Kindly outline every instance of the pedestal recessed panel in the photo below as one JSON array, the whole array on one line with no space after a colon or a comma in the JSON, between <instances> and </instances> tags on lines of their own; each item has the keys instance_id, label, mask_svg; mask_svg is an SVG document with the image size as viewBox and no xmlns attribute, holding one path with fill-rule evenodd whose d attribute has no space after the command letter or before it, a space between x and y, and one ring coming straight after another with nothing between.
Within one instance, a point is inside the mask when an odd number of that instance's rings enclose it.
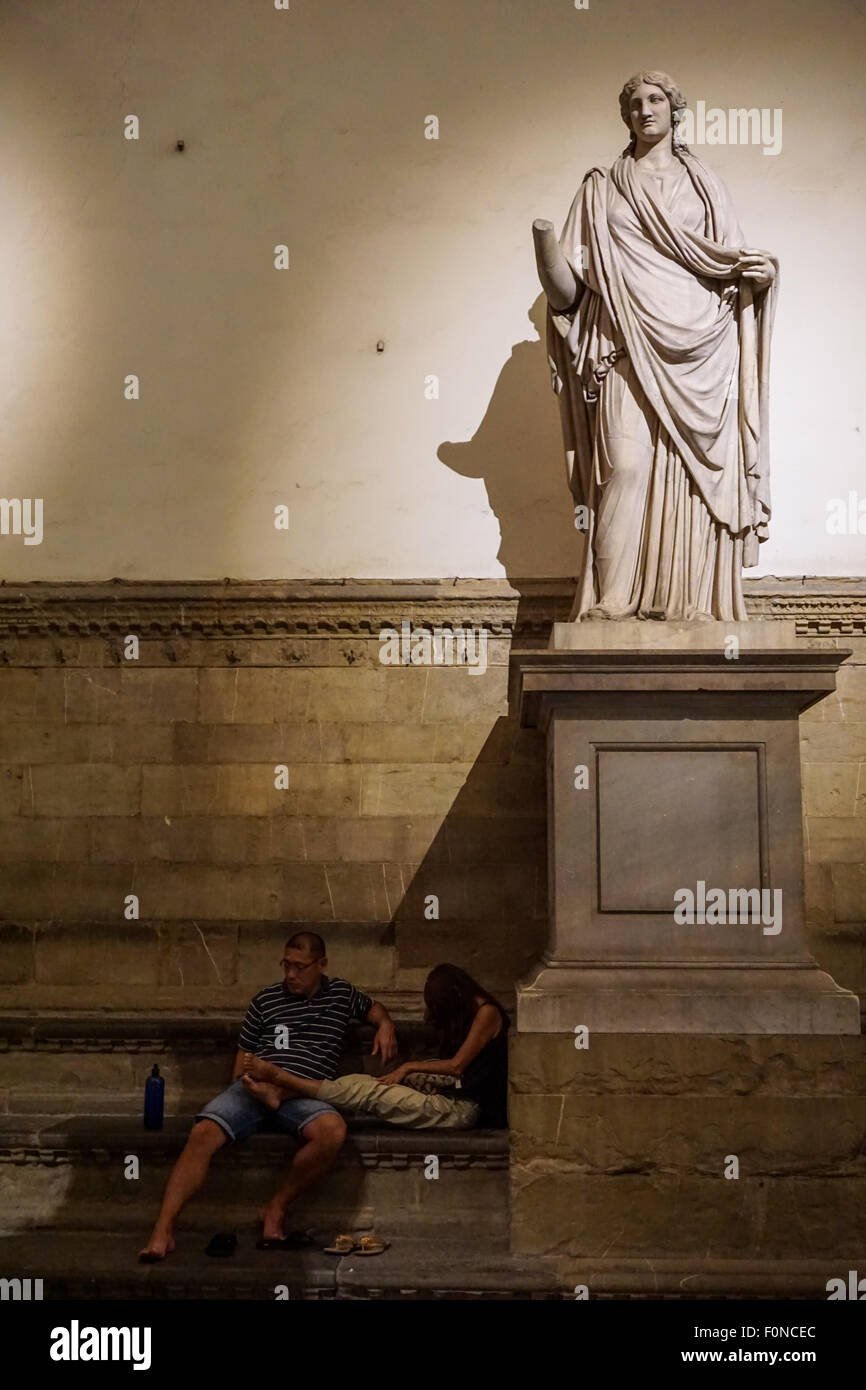
<instances>
[{"instance_id":1,"label":"pedestal recessed panel","mask_svg":"<svg viewBox=\"0 0 866 1390\"><path fill-rule=\"evenodd\" d=\"M670 747L601 749L597 750L599 911L672 913L678 889L692 888L701 880L710 887L751 889L762 887L761 824L761 764L758 747L741 749L722 746L700 750Z\"/></svg>"}]
</instances>

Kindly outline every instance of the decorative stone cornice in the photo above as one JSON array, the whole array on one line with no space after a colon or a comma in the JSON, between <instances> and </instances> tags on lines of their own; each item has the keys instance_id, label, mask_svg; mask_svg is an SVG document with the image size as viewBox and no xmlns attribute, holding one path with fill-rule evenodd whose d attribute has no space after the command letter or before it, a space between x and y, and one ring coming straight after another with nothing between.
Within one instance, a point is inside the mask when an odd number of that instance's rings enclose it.
<instances>
[{"instance_id":1,"label":"decorative stone cornice","mask_svg":"<svg viewBox=\"0 0 866 1390\"><path fill-rule=\"evenodd\" d=\"M750 618L795 620L798 635L843 636L866 635L866 577L782 579L766 577L743 583Z\"/></svg>"},{"instance_id":2,"label":"decorative stone cornice","mask_svg":"<svg viewBox=\"0 0 866 1390\"><path fill-rule=\"evenodd\" d=\"M486 626L491 635L512 636L519 613L519 626L540 631L556 618L568 618L572 586L568 581L530 581L518 590L504 580L369 580L153 583L117 581L108 583L0 585L0 636L88 636L117 637L133 631L144 638L181 637L377 637L381 629L409 620L415 626Z\"/></svg>"},{"instance_id":3,"label":"decorative stone cornice","mask_svg":"<svg viewBox=\"0 0 866 1390\"><path fill-rule=\"evenodd\" d=\"M109 582L0 584L0 640L16 637L98 637L116 639L132 631L144 638L194 638L377 637L382 627L397 627L406 620L419 627L485 627L491 636L533 638L544 635L552 622L568 619L575 581L566 579L454 579L421 579L151 582L115 580ZM794 619L801 635L866 635L866 578L778 578L769 576L744 582L749 616L764 619Z\"/></svg>"}]
</instances>

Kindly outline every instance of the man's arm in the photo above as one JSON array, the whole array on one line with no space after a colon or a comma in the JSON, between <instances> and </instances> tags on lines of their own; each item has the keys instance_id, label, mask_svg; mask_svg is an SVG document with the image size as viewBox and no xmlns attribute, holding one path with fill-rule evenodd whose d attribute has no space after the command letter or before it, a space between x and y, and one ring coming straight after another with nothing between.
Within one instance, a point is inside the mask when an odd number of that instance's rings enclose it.
<instances>
[{"instance_id":1,"label":"man's arm","mask_svg":"<svg viewBox=\"0 0 866 1390\"><path fill-rule=\"evenodd\" d=\"M397 1054L396 1034L393 1023L388 1012L382 1004L375 1000L366 1016L366 1021L374 1025L377 1029L370 1055L380 1055L383 1065L387 1065Z\"/></svg>"},{"instance_id":2,"label":"man's arm","mask_svg":"<svg viewBox=\"0 0 866 1390\"><path fill-rule=\"evenodd\" d=\"M246 1053L257 1053L261 1033L262 1019L255 997L249 1004L238 1038L238 1045L232 1073L232 1081L237 1080L243 1073L245 1069L243 1060Z\"/></svg>"},{"instance_id":3,"label":"man's arm","mask_svg":"<svg viewBox=\"0 0 866 1390\"><path fill-rule=\"evenodd\" d=\"M397 1045L394 1025L386 1008L375 1000L364 1017L365 1021L375 1026L377 1030L370 1055L381 1057L383 1065L387 1066L397 1056ZM258 1062L257 1074L260 1078L292 1093L291 1084L285 1080L286 1073L276 1065ZM252 1059L249 1054L239 1051L235 1063L234 1078L242 1074L249 1065Z\"/></svg>"}]
</instances>

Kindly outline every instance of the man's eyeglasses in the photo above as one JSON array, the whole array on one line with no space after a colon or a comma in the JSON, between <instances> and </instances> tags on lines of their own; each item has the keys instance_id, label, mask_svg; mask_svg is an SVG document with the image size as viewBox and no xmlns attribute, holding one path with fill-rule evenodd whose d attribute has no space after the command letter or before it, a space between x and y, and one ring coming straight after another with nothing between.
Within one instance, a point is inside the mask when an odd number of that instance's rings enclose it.
<instances>
[{"instance_id":1,"label":"man's eyeglasses","mask_svg":"<svg viewBox=\"0 0 866 1390\"><path fill-rule=\"evenodd\" d=\"M284 958L280 961L280 965L285 969L294 969L300 972L305 972L318 962L313 961L303 964L295 963Z\"/></svg>"}]
</instances>

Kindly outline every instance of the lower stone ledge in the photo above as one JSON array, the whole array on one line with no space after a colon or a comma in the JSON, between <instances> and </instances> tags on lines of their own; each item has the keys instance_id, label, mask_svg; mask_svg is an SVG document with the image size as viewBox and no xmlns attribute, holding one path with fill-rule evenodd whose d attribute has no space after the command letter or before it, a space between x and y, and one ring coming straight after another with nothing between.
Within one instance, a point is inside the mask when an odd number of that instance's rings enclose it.
<instances>
[{"instance_id":1,"label":"lower stone ledge","mask_svg":"<svg viewBox=\"0 0 866 1390\"><path fill-rule=\"evenodd\" d=\"M123 1156L133 1150L152 1164L173 1162L186 1141L190 1126L189 1116L168 1118L162 1131L143 1131L140 1120L127 1117L69 1118L27 1116L26 1121L11 1119L0 1124L0 1164L50 1166L70 1164L122 1165ZM500 1130L442 1131L411 1131L361 1120L350 1123L348 1136L337 1165L389 1168L422 1167L433 1148L443 1168L502 1170L509 1168L508 1132ZM284 1167L295 1141L283 1134L260 1134L250 1143L226 1147L219 1157L234 1164Z\"/></svg>"}]
</instances>

